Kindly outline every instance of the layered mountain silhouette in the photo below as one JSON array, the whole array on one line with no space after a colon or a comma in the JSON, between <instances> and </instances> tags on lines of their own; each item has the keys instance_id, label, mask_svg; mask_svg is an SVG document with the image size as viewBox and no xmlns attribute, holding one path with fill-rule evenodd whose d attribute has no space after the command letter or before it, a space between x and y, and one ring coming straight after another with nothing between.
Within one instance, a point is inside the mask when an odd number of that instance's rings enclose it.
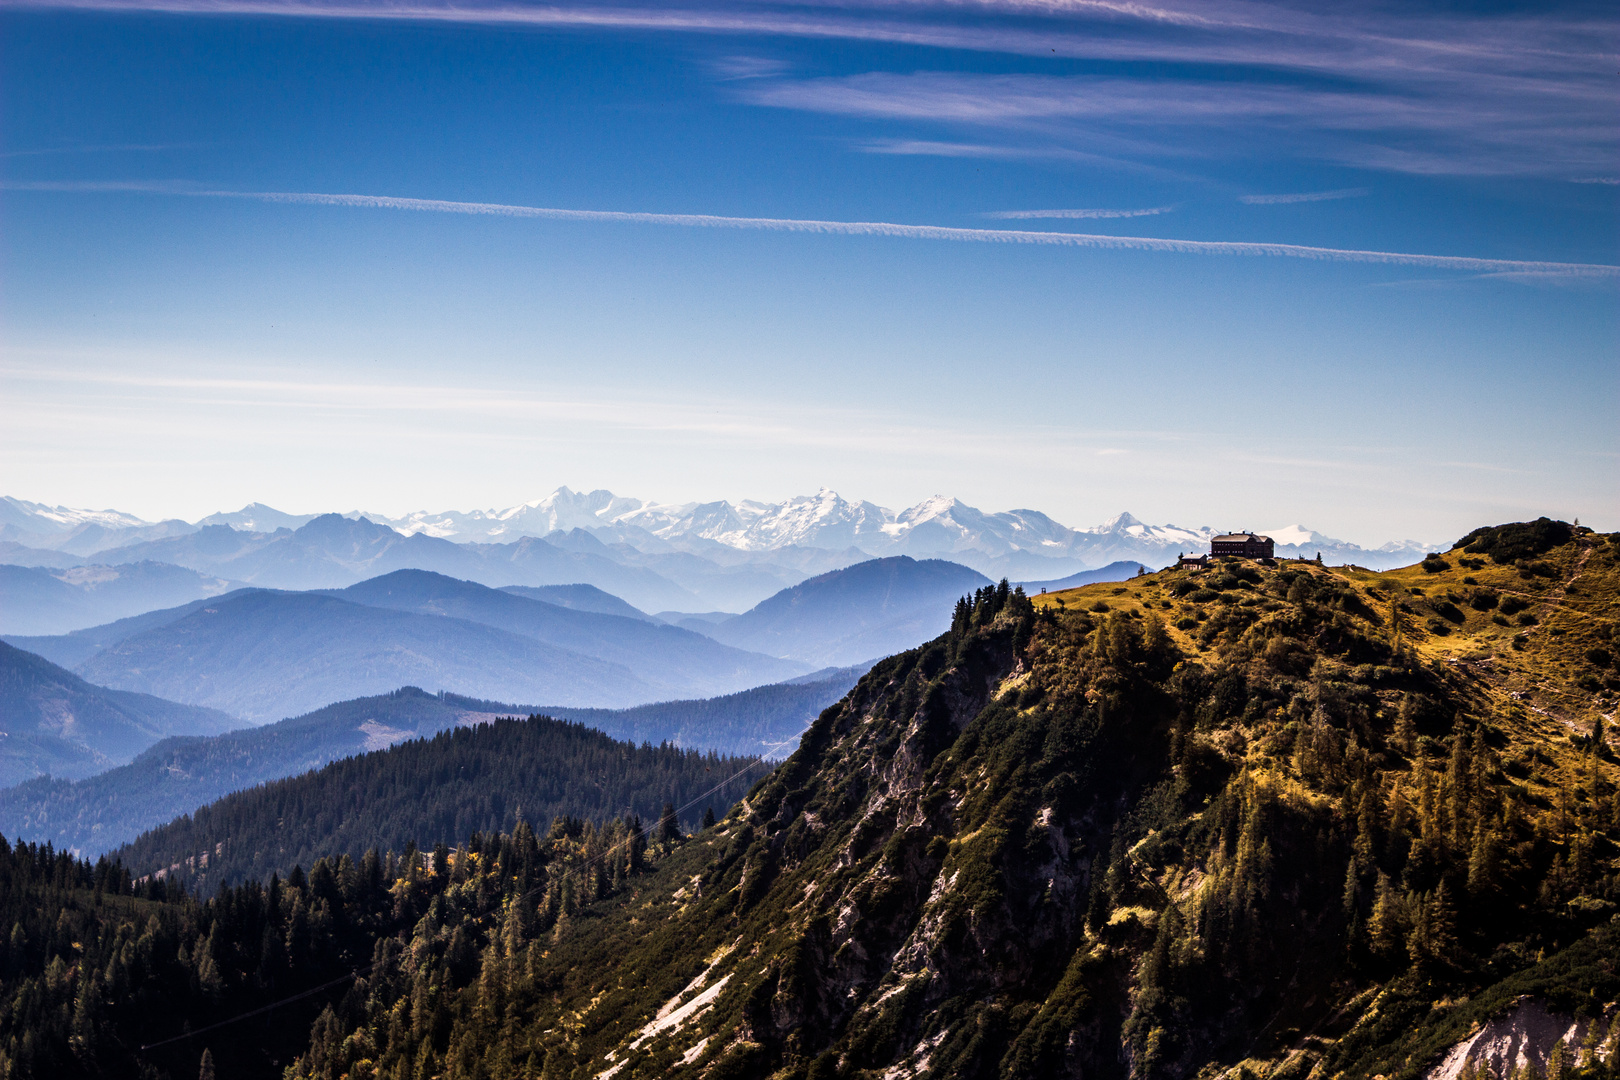
<instances>
[{"instance_id":1,"label":"layered mountain silhouette","mask_svg":"<svg viewBox=\"0 0 1620 1080\"><path fill-rule=\"evenodd\" d=\"M62 772L0 790L0 835L53 844L93 858L202 805L256 785L321 768L332 761L463 726L537 714L575 721L632 744L664 744L756 758L766 754L779 759L792 749L799 733L855 683L863 669L818 672L810 681L764 686L717 698L661 702L623 710L579 709L491 702L406 687L387 694L333 704L307 714L260 727L209 737L171 738L151 746L128 764L73 782ZM106 691L115 698L137 697Z\"/></svg>"},{"instance_id":2,"label":"layered mountain silhouette","mask_svg":"<svg viewBox=\"0 0 1620 1080\"><path fill-rule=\"evenodd\" d=\"M868 561L816 577L779 593L747 612L704 629L718 641L820 665L847 665L875 659L916 646L948 627L953 603L990 581L969 568L941 560L915 560L905 555Z\"/></svg>"},{"instance_id":3,"label":"layered mountain silhouette","mask_svg":"<svg viewBox=\"0 0 1620 1080\"><path fill-rule=\"evenodd\" d=\"M1040 581L1026 581L1020 583L1027 593L1033 594L1044 591L1058 591L1095 583L1126 580L1148 570L1143 564L1133 561L1118 561L1094 570L1079 572L1059 579Z\"/></svg>"},{"instance_id":4,"label":"layered mountain silhouette","mask_svg":"<svg viewBox=\"0 0 1620 1080\"><path fill-rule=\"evenodd\" d=\"M112 566L91 565L62 569L0 565L0 633L10 635L53 635L199 599L218 595L235 587L233 583L214 575L166 563L147 560Z\"/></svg>"},{"instance_id":5,"label":"layered mountain silhouette","mask_svg":"<svg viewBox=\"0 0 1620 1080\"><path fill-rule=\"evenodd\" d=\"M1 639L17 648L38 654L63 667L74 669L102 650L144 631L167 625L198 609L228 600L255 590L240 589L170 608L163 608L58 635L6 635Z\"/></svg>"},{"instance_id":6,"label":"layered mountain silhouette","mask_svg":"<svg viewBox=\"0 0 1620 1080\"><path fill-rule=\"evenodd\" d=\"M589 583L643 607L664 608L691 605L696 596L650 569L624 565L600 552L565 550L536 537L521 537L509 543L456 543L419 532L408 535L372 521L327 513L295 529L264 533L239 531L226 524L212 524L187 535L136 544L118 550L119 558L164 561L264 587L301 590L342 587L398 569L424 569L495 586Z\"/></svg>"},{"instance_id":7,"label":"layered mountain silhouette","mask_svg":"<svg viewBox=\"0 0 1620 1080\"><path fill-rule=\"evenodd\" d=\"M571 584L544 586L504 586L501 591L575 610L622 616L655 622L663 621L642 611L616 596L590 584Z\"/></svg>"},{"instance_id":8,"label":"layered mountain silhouette","mask_svg":"<svg viewBox=\"0 0 1620 1080\"><path fill-rule=\"evenodd\" d=\"M629 668L644 682L688 696L697 691L725 692L776 681L805 673L805 666L731 648L690 630L654 623L647 619L564 607L507 590L499 590L420 570L401 570L342 590L334 595L368 606L443 616L484 624Z\"/></svg>"},{"instance_id":9,"label":"layered mountain silhouette","mask_svg":"<svg viewBox=\"0 0 1620 1080\"><path fill-rule=\"evenodd\" d=\"M656 689L627 668L476 622L369 607L324 595L253 590L196 610L163 626L134 635L96 654L79 668L84 677L113 686L223 709L254 725L305 713L331 702L382 692L406 684L457 691L492 700L553 700L576 704L631 704L660 697Z\"/></svg>"},{"instance_id":10,"label":"layered mountain silhouette","mask_svg":"<svg viewBox=\"0 0 1620 1080\"><path fill-rule=\"evenodd\" d=\"M722 694L795 676L817 666L744 652L687 630L637 618L571 609L425 571L406 570L339 591L302 593L249 590L51 639L15 639L56 657L76 657L79 673L94 682L225 710L252 724L310 712L326 704L413 684L490 700L543 702L576 707L621 707L652 701Z\"/></svg>"},{"instance_id":11,"label":"layered mountain silhouette","mask_svg":"<svg viewBox=\"0 0 1620 1080\"><path fill-rule=\"evenodd\" d=\"M96 686L34 654L0 643L0 786L11 785L43 774L70 779L92 775L123 763L164 738L177 735L214 735L238 726L234 718L220 711L181 704L149 695Z\"/></svg>"}]
</instances>

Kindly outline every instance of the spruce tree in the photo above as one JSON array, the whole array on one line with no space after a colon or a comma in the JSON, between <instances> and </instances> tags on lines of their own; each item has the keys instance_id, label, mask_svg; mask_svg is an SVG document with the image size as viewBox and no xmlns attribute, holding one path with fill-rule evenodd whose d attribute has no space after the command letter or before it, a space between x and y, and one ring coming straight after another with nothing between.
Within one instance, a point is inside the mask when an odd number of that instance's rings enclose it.
<instances>
[{"instance_id":1,"label":"spruce tree","mask_svg":"<svg viewBox=\"0 0 1620 1080\"><path fill-rule=\"evenodd\" d=\"M681 839L679 824L673 802L666 801L657 828L657 838L659 843L667 848Z\"/></svg>"}]
</instances>

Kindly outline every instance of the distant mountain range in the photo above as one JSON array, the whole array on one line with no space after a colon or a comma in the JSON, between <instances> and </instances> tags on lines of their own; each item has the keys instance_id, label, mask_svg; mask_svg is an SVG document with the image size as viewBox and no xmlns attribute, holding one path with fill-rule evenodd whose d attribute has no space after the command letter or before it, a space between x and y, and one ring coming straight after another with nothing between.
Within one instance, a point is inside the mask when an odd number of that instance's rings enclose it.
<instances>
[{"instance_id":1,"label":"distant mountain range","mask_svg":"<svg viewBox=\"0 0 1620 1080\"><path fill-rule=\"evenodd\" d=\"M122 564L145 560L167 562L230 580L280 588L341 587L397 568L429 569L495 586L588 583L650 611L742 610L801 580L875 557L946 558L998 579L1051 580L1123 560L1164 567L1179 553L1207 550L1209 537L1229 527L1149 525L1125 513L1091 529L1072 529L1033 509L988 513L951 498L936 497L899 512L827 491L777 502L650 503L601 490L581 494L564 487L539 500L502 510L405 514L292 515L258 504L188 522L146 522L123 512L79 510L0 498L0 561L60 568L73 559ZM1420 560L1428 546L1409 540L1364 549L1294 525L1270 530L1281 554L1385 568ZM344 519L360 527L346 532Z\"/></svg>"},{"instance_id":2,"label":"distant mountain range","mask_svg":"<svg viewBox=\"0 0 1620 1080\"><path fill-rule=\"evenodd\" d=\"M600 709L727 694L799 676L812 669L858 665L910 648L946 628L956 599L990 583L982 574L955 563L894 556L832 571L780 591L742 615L687 619L672 626L590 586L496 589L429 571L400 570L339 590L289 592L249 588L61 635L7 636L10 643L63 665L96 684L224 710L248 724L261 724L405 684L490 700L541 701L559 707Z\"/></svg>"},{"instance_id":3,"label":"distant mountain range","mask_svg":"<svg viewBox=\"0 0 1620 1080\"><path fill-rule=\"evenodd\" d=\"M545 715L583 723L616 739L754 756L785 757L796 745L798 733L853 686L865 668L818 672L807 681L763 686L724 697L657 703L626 710L576 709L491 702L406 687L386 694L346 701L270 725L203 738L171 738L151 746L130 763L75 782L59 772L0 790L0 835L53 844L91 858L135 839L143 832L236 791L321 768L332 761L505 716Z\"/></svg>"},{"instance_id":4,"label":"distant mountain range","mask_svg":"<svg viewBox=\"0 0 1620 1080\"><path fill-rule=\"evenodd\" d=\"M1041 592L1075 588L1089 584L1126 580L1148 570L1143 564L1128 560L1121 560L1095 570L1078 572L1059 579L1019 582L1026 592L1032 595Z\"/></svg>"},{"instance_id":5,"label":"distant mountain range","mask_svg":"<svg viewBox=\"0 0 1620 1080\"><path fill-rule=\"evenodd\" d=\"M425 571L403 570L338 591L292 592L250 589L57 637L12 637L13 644L74 665L78 674L97 684L225 710L248 723L263 723L307 712L319 706L411 684L492 700L545 702L579 707L623 707L647 702L723 694L800 675L818 666L742 651L692 631L634 617L569 608Z\"/></svg>"},{"instance_id":6,"label":"distant mountain range","mask_svg":"<svg viewBox=\"0 0 1620 1080\"><path fill-rule=\"evenodd\" d=\"M239 725L233 718L217 710L184 705L148 695L98 687L36 655L0 642L0 786L12 785L44 773L70 779L90 776L126 762L164 738L177 735L215 735Z\"/></svg>"},{"instance_id":7,"label":"distant mountain range","mask_svg":"<svg viewBox=\"0 0 1620 1080\"><path fill-rule=\"evenodd\" d=\"M875 661L938 635L950 626L954 602L991 582L977 571L951 562L897 556L871 560L819 576L776 594L742 615L709 626L702 631L727 644L820 665L840 665Z\"/></svg>"},{"instance_id":8,"label":"distant mountain range","mask_svg":"<svg viewBox=\"0 0 1620 1080\"><path fill-rule=\"evenodd\" d=\"M0 634L52 635L218 595L237 587L235 583L203 572L167 563L144 561L112 566L78 566L63 570L0 564Z\"/></svg>"}]
</instances>

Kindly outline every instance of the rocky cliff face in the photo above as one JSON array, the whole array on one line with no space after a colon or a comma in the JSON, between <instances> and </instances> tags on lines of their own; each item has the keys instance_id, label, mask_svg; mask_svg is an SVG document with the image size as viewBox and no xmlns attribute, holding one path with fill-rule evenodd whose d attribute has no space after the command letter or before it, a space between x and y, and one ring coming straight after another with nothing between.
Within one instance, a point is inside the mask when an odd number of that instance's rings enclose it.
<instances>
[{"instance_id":1,"label":"rocky cliff face","mask_svg":"<svg viewBox=\"0 0 1620 1080\"><path fill-rule=\"evenodd\" d=\"M1541 1076L1579 1067L1595 1055L1596 1048L1608 1044L1609 1031L1616 1018L1613 1009L1580 1018L1549 1011L1544 1001L1525 996L1507 1012L1495 1017L1453 1047L1424 1074L1424 1080L1466 1080L1483 1069L1500 1078L1534 1070Z\"/></svg>"}]
</instances>

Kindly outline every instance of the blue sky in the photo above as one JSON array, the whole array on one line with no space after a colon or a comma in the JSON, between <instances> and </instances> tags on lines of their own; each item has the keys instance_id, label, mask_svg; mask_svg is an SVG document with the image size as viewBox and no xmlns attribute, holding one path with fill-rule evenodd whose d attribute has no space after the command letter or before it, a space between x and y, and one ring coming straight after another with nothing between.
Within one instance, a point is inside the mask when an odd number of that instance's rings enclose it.
<instances>
[{"instance_id":1,"label":"blue sky","mask_svg":"<svg viewBox=\"0 0 1620 1080\"><path fill-rule=\"evenodd\" d=\"M1617 194L1615 18L1607 6L1345 5L1325 16L1304 5L1033 2L411 6L171 1L0 6L0 364L8 421L0 437L8 495L189 518L256 499L291 510L508 506L564 484L661 499L778 498L823 486L897 507L942 492L991 510L1030 506L1082 527L1126 509L1148 520L1256 528L1296 521L1352 541L1445 540L1476 524L1547 513L1620 529Z\"/></svg>"}]
</instances>

